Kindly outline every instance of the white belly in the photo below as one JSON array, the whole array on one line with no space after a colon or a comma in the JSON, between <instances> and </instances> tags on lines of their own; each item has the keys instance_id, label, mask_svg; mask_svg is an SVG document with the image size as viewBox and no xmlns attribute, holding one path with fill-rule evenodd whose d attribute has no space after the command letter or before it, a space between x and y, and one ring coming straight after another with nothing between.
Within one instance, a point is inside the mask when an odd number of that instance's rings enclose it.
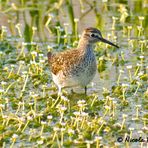
<instances>
[{"instance_id":1,"label":"white belly","mask_svg":"<svg viewBox=\"0 0 148 148\"><path fill-rule=\"evenodd\" d=\"M53 80L57 86L62 88L63 87L69 87L80 86L84 87L88 85L92 80L94 77L96 73L96 61L95 56L92 50L91 49L89 50L88 48L88 51L84 58L83 58L81 62L76 65L71 66L71 67L66 74L66 76L63 71L61 71L56 75L52 74Z\"/></svg>"},{"instance_id":2,"label":"white belly","mask_svg":"<svg viewBox=\"0 0 148 148\"><path fill-rule=\"evenodd\" d=\"M55 84L59 87L63 88L64 87L69 87L80 86L84 87L88 85L92 80L94 77L96 73L96 61L95 59L87 65L87 63L85 67L85 64L80 66L78 69L73 69L73 72L67 76L64 76L62 71L57 74L59 75L56 75L52 74L53 80Z\"/></svg>"}]
</instances>

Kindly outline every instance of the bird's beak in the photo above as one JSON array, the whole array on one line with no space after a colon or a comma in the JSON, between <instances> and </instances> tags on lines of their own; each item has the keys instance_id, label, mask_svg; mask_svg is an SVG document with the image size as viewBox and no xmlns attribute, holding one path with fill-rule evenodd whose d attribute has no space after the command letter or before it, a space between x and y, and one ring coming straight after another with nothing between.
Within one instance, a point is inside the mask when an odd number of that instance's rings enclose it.
<instances>
[{"instance_id":1,"label":"bird's beak","mask_svg":"<svg viewBox=\"0 0 148 148\"><path fill-rule=\"evenodd\" d=\"M103 42L108 44L117 48L118 48L120 47L111 42L103 38L99 38L99 40Z\"/></svg>"}]
</instances>

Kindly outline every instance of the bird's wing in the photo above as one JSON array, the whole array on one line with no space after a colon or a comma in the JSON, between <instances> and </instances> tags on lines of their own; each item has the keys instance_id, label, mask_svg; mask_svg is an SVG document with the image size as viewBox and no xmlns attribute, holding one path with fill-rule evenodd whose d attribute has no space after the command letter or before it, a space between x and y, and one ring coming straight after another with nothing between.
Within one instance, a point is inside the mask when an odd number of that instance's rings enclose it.
<instances>
[{"instance_id":1,"label":"bird's wing","mask_svg":"<svg viewBox=\"0 0 148 148\"><path fill-rule=\"evenodd\" d=\"M66 71L70 69L71 69L71 67L79 63L80 61L80 57L81 59L80 53L78 49L74 49L72 50L68 50L64 52L62 52L56 55L52 55L50 51L48 54L48 60L52 73L56 75L60 70L61 72L61 70L65 72Z\"/></svg>"}]
</instances>

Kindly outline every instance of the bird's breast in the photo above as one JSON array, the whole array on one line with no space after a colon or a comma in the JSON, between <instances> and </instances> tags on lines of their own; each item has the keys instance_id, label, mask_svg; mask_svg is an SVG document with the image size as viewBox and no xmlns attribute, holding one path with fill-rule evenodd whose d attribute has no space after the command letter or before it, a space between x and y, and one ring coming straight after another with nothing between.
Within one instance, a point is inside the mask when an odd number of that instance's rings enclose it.
<instances>
[{"instance_id":1,"label":"bird's breast","mask_svg":"<svg viewBox=\"0 0 148 148\"><path fill-rule=\"evenodd\" d=\"M85 54L84 58L83 56L82 58L79 63L79 64L75 66L76 67L72 70L72 74L76 81L77 81L81 84L79 85L85 86L92 80L95 75L96 71L96 60L95 56L93 52L87 52L89 53Z\"/></svg>"}]
</instances>

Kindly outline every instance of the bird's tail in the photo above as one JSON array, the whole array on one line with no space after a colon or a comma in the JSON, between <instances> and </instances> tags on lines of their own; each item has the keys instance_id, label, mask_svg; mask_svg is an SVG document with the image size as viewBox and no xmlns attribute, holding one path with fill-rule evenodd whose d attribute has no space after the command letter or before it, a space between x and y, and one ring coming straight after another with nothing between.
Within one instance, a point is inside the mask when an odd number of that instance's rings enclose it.
<instances>
[{"instance_id":1,"label":"bird's tail","mask_svg":"<svg viewBox=\"0 0 148 148\"><path fill-rule=\"evenodd\" d=\"M52 53L50 52L47 53L48 61L49 65L51 62L52 57Z\"/></svg>"}]
</instances>

